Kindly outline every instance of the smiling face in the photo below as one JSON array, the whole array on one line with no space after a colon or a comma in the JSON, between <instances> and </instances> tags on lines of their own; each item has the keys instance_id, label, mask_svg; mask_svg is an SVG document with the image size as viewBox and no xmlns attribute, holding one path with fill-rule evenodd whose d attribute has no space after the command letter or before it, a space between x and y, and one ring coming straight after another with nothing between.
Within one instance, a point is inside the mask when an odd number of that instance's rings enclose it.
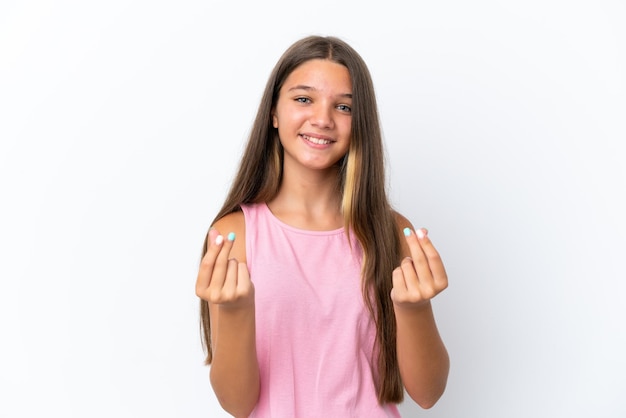
<instances>
[{"instance_id":1,"label":"smiling face","mask_svg":"<svg viewBox=\"0 0 626 418\"><path fill-rule=\"evenodd\" d=\"M278 129L279 137L284 150L284 168L295 166L311 169L322 170L332 167L347 153L350 144L351 128L352 85L348 69L344 66L328 60L314 59L300 65L287 77L280 91L272 117L273 126Z\"/></svg>"}]
</instances>

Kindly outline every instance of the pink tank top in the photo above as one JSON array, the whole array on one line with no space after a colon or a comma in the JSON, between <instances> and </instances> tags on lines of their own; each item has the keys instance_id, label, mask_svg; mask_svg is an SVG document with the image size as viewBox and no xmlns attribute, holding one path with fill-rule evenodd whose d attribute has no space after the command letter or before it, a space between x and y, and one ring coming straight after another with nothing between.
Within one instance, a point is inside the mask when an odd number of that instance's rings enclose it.
<instances>
[{"instance_id":1,"label":"pink tank top","mask_svg":"<svg viewBox=\"0 0 626 418\"><path fill-rule=\"evenodd\" d=\"M255 289L257 354L260 368L260 399L251 417L296 418L400 417L395 404L380 405L377 400L375 387L376 371L373 347L375 336L375 326L363 302L360 274L362 255L361 248L354 239L351 250L345 230L310 231L294 228L282 222L272 214L265 203L241 206L245 217L247 263Z\"/></svg>"}]
</instances>

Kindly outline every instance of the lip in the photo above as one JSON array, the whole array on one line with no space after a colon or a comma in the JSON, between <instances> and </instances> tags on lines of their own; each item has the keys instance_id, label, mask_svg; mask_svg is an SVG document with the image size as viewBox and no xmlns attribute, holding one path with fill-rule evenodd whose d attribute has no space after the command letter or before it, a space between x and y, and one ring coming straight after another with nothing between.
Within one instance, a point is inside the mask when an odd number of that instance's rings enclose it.
<instances>
[{"instance_id":1,"label":"lip","mask_svg":"<svg viewBox=\"0 0 626 418\"><path fill-rule=\"evenodd\" d=\"M308 145L315 148L323 148L327 147L337 141L327 136L308 133L302 133L298 136Z\"/></svg>"}]
</instances>

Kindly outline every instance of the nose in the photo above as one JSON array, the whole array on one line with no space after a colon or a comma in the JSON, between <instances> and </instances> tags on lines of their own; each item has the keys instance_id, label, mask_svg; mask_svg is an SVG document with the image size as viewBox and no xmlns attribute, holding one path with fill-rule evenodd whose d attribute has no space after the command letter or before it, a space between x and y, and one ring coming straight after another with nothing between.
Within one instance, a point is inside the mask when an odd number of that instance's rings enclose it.
<instances>
[{"instance_id":1,"label":"nose","mask_svg":"<svg viewBox=\"0 0 626 418\"><path fill-rule=\"evenodd\" d=\"M314 106L310 121L312 125L321 129L330 129L334 126L334 122L332 114L332 107L325 104L318 103L317 106Z\"/></svg>"}]
</instances>

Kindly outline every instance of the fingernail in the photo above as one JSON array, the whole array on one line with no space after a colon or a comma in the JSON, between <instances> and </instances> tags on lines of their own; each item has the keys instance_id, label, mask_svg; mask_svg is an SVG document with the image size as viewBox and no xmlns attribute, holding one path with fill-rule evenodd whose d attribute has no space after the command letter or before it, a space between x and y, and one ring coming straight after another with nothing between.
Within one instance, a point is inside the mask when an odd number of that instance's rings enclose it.
<instances>
[{"instance_id":1,"label":"fingernail","mask_svg":"<svg viewBox=\"0 0 626 418\"><path fill-rule=\"evenodd\" d=\"M406 227L408 228L404 228L403 233L404 231L404 235L408 237L409 236L411 235L411 231L410 228Z\"/></svg>"},{"instance_id":2,"label":"fingernail","mask_svg":"<svg viewBox=\"0 0 626 418\"><path fill-rule=\"evenodd\" d=\"M218 235L215 240L216 245L221 245L223 241L223 237L222 235Z\"/></svg>"},{"instance_id":3,"label":"fingernail","mask_svg":"<svg viewBox=\"0 0 626 418\"><path fill-rule=\"evenodd\" d=\"M228 240L230 241L234 241L235 239L235 234L234 232L230 232L228 235Z\"/></svg>"},{"instance_id":4,"label":"fingernail","mask_svg":"<svg viewBox=\"0 0 626 418\"><path fill-rule=\"evenodd\" d=\"M423 230L422 229L418 229L416 232L416 236L417 235L419 239L423 239L425 236L425 234Z\"/></svg>"}]
</instances>

